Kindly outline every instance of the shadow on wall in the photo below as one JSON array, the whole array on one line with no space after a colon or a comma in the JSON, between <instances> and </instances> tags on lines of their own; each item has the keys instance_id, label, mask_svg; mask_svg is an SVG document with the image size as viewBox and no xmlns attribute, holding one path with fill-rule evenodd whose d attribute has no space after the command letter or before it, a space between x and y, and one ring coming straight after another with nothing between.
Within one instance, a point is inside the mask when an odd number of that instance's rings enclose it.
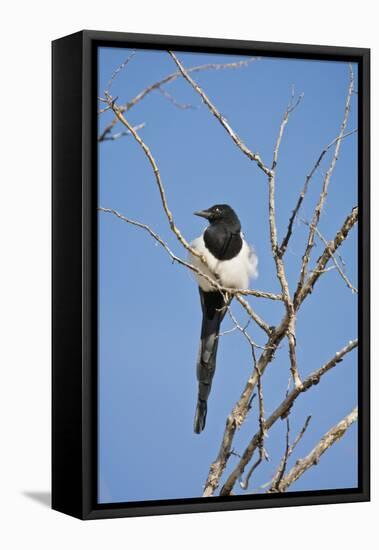
<instances>
[{"instance_id":1,"label":"shadow on wall","mask_svg":"<svg viewBox=\"0 0 379 550\"><path fill-rule=\"evenodd\" d=\"M44 506L50 507L51 505L51 492L49 491L24 491L22 494L26 497L27 497Z\"/></svg>"}]
</instances>

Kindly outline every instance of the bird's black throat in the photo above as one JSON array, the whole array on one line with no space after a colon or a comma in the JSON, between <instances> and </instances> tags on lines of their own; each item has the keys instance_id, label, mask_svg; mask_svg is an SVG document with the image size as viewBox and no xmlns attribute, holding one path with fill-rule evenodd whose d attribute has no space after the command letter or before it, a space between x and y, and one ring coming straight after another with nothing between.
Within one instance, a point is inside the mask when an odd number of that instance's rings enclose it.
<instances>
[{"instance_id":1,"label":"bird's black throat","mask_svg":"<svg viewBox=\"0 0 379 550\"><path fill-rule=\"evenodd\" d=\"M219 222L217 223L213 223L208 227L204 233L204 240L206 248L219 260L230 260L239 254L243 244L239 224L234 227L230 227L230 225L223 222Z\"/></svg>"}]
</instances>

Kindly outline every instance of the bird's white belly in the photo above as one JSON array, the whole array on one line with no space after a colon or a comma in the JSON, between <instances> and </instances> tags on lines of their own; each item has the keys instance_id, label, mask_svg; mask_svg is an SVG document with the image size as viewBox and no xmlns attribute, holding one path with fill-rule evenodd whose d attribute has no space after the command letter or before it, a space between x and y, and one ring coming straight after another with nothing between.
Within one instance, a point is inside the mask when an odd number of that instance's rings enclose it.
<instances>
[{"instance_id":1,"label":"bird's white belly","mask_svg":"<svg viewBox=\"0 0 379 550\"><path fill-rule=\"evenodd\" d=\"M190 262L203 273L213 279L215 279L211 272L217 275L218 281L222 286L230 288L247 289L249 286L249 279L257 277L258 273L257 271L258 259L254 252L244 240L242 248L236 257L229 260L217 260L206 247L202 236L194 240L190 245L205 257L210 271L199 258L190 254ZM198 274L194 274L197 280L199 285L203 291L208 292L215 289L205 278Z\"/></svg>"}]
</instances>

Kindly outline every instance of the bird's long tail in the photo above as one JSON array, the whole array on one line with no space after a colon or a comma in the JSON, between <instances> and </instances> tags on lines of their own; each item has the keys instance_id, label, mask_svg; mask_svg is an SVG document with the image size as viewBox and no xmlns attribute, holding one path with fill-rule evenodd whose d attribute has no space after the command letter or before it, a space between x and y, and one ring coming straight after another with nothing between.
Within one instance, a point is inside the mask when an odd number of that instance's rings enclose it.
<instances>
[{"instance_id":1,"label":"bird's long tail","mask_svg":"<svg viewBox=\"0 0 379 550\"><path fill-rule=\"evenodd\" d=\"M197 378L199 383L198 392L198 398L194 423L194 431L198 434L204 430L207 412L207 402L210 392L213 378L216 366L216 359L218 344L218 339L221 323L225 315L227 309L223 295L219 292L204 292L199 287L203 316L201 334L201 339L197 363Z\"/></svg>"}]
</instances>

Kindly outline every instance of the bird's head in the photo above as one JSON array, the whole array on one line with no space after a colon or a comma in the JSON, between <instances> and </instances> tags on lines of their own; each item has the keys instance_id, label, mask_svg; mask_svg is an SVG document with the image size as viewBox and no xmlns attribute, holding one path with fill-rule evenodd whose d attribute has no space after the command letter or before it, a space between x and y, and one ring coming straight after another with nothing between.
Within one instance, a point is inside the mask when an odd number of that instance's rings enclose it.
<instances>
[{"instance_id":1,"label":"bird's head","mask_svg":"<svg viewBox=\"0 0 379 550\"><path fill-rule=\"evenodd\" d=\"M197 211L193 214L202 217L208 220L210 224L220 223L224 223L231 226L240 228L240 222L238 217L234 210L228 205L224 204L217 204L205 210Z\"/></svg>"}]
</instances>

